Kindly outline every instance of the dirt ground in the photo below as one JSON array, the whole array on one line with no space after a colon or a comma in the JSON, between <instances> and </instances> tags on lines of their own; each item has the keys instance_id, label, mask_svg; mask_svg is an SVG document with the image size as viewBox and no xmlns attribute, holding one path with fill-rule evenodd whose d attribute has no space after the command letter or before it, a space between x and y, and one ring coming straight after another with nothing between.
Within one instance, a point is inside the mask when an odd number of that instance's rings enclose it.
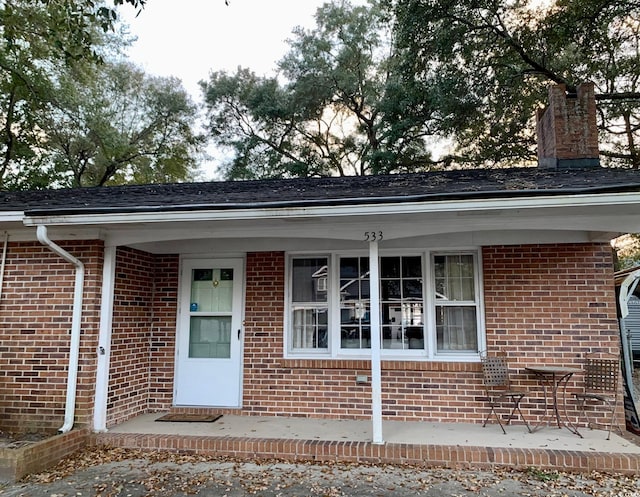
<instances>
[{"instance_id":1,"label":"dirt ground","mask_svg":"<svg viewBox=\"0 0 640 497\"><path fill-rule=\"evenodd\" d=\"M63 461L50 471L30 476L21 482L0 487L0 497L173 497L190 495L226 497L256 496L261 497L347 497L405 497L409 495L428 497L458 497L467 496L490 497L593 497L640 497L640 476L609 475L597 473L583 474L543 471L532 468L525 471L457 471L441 469L428 470L406 466L335 464L291 464L274 461L251 462L161 453L146 453L122 449L95 449L85 451Z\"/></svg>"}]
</instances>

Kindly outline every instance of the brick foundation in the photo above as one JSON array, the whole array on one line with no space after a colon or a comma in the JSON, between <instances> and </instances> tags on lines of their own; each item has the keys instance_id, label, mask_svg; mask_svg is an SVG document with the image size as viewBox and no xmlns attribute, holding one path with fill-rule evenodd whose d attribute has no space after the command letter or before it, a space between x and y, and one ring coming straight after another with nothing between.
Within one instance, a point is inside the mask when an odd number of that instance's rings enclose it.
<instances>
[{"instance_id":1,"label":"brick foundation","mask_svg":"<svg viewBox=\"0 0 640 497\"><path fill-rule=\"evenodd\" d=\"M551 470L585 472L620 473L634 475L640 471L640 459L634 454L618 454L591 452L536 449L433 445L389 443L382 445L375 445L369 442L249 438L233 437L208 437L126 434L94 434L94 443L110 446L153 451L158 450L220 456L247 460L274 459L292 462L342 462L408 465L423 467L442 467L456 469L493 469L500 468L523 469L534 467L541 470Z\"/></svg>"},{"instance_id":2,"label":"brick foundation","mask_svg":"<svg viewBox=\"0 0 640 497\"><path fill-rule=\"evenodd\" d=\"M42 441L16 448L0 448L0 482L14 482L31 473L42 471L53 466L61 460L86 446L90 439L90 435L88 429L77 429L64 434L57 435Z\"/></svg>"}]
</instances>

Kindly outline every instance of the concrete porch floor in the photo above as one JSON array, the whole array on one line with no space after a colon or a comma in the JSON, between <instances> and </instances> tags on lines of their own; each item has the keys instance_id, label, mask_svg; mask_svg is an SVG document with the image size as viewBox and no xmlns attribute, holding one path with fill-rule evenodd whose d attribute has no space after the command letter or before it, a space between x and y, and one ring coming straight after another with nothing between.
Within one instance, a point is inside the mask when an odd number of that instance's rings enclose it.
<instances>
[{"instance_id":1,"label":"concrete porch floor","mask_svg":"<svg viewBox=\"0 0 640 497\"><path fill-rule=\"evenodd\" d=\"M345 420L225 415L214 423L184 422L155 422L165 412L139 416L112 428L106 433L94 434L94 441L99 444L139 449L180 451L243 458L271 458L298 461L304 460L406 464L435 467L479 468L496 467L526 468L531 467L572 471L605 471L621 473L636 473L640 471L640 446L633 436L622 437L614 431L608 441L605 431L583 429L583 439L564 428L545 426L529 434L524 425L516 424L508 426L506 436L494 422L484 428L479 424L383 421L384 444L372 444L372 423L367 420Z\"/></svg>"}]
</instances>

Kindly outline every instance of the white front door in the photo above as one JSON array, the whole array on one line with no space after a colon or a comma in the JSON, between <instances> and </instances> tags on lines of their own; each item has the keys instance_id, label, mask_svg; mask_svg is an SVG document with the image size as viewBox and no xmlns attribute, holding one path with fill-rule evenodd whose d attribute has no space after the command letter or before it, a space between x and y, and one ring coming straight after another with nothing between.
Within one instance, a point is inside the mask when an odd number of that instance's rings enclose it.
<instances>
[{"instance_id":1,"label":"white front door","mask_svg":"<svg viewBox=\"0 0 640 497\"><path fill-rule=\"evenodd\" d=\"M239 259L190 259L183 261L181 277L181 293L177 340L175 392L175 404L184 406L240 407L241 385L241 374L243 286L243 261Z\"/></svg>"}]
</instances>

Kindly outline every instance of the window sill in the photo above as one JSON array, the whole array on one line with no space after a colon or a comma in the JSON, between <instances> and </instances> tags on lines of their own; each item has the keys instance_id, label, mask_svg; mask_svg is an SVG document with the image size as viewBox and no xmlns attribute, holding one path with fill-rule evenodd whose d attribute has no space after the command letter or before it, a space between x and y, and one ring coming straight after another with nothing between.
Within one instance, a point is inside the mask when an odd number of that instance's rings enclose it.
<instances>
[{"instance_id":1,"label":"window sill","mask_svg":"<svg viewBox=\"0 0 640 497\"><path fill-rule=\"evenodd\" d=\"M453 372L480 371L480 363L475 361L475 357L465 361L448 359L444 360L381 360L381 366L382 370L391 371L451 371ZM344 369L367 370L371 368L370 360L366 359L296 359L289 358L276 361L280 367L292 369Z\"/></svg>"}]
</instances>

